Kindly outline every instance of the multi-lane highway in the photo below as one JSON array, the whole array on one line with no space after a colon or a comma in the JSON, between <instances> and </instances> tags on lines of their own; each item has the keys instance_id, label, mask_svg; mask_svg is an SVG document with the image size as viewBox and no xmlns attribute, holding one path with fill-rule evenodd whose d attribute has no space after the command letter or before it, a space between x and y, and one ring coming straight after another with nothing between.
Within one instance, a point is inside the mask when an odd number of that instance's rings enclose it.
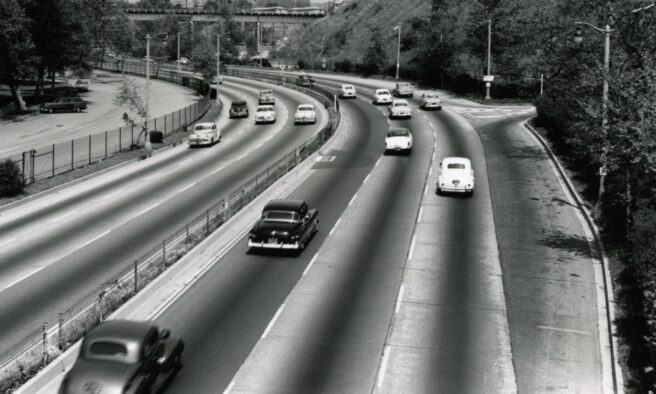
<instances>
[{"instance_id":1,"label":"multi-lane highway","mask_svg":"<svg viewBox=\"0 0 656 394\"><path fill-rule=\"evenodd\" d=\"M385 108L370 104L373 87L389 87L390 83L337 76L317 77L320 85L335 90L342 80L357 84L358 100L340 100L341 111L349 122L342 145L322 153L302 181L286 192L290 198L304 199L320 213L319 231L300 256L247 253L245 237L237 238L194 283L157 316L156 323L185 339L184 366L168 391L174 393L265 392L420 392L611 392L609 357L603 330L603 296L598 275L587 244L589 236L557 173L535 139L519 124L531 114L524 108L492 108L448 97L443 111L423 112L412 99L413 119L388 121ZM156 241L198 212L218 194L224 193L317 129L294 127L284 122L302 98L277 86L279 123L270 127L222 121L226 140L207 152L175 150L147 167L132 167L104 182L79 192L62 192L62 200L0 217L10 234L0 236L0 262L7 258L23 262L4 266L1 278L29 276L0 292L11 301L0 312L16 317L0 324L3 336L20 328L20 310L27 321L46 315L56 300L82 295L121 266L119 262ZM446 156L471 157L476 175L476 192L472 198L436 195L437 164ZM382 155L385 132L392 126L408 127L414 134L415 144L411 155ZM252 103L258 83L227 79L221 90L228 100L245 94ZM76 274L90 279L88 288L64 286ZM35 303L28 288L46 288L47 295ZM45 266L31 273L22 269L36 260ZM63 216L67 224L54 224L47 232L42 225ZM38 247L29 248L32 235Z\"/></svg>"}]
</instances>

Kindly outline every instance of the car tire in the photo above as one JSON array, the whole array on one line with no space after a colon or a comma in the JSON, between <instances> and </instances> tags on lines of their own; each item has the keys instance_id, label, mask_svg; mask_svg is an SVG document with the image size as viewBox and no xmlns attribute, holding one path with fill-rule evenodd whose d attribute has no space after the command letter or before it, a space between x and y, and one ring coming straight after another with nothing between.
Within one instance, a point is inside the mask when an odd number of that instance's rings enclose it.
<instances>
[{"instance_id":1,"label":"car tire","mask_svg":"<svg viewBox=\"0 0 656 394\"><path fill-rule=\"evenodd\" d=\"M214 144L214 138L212 137L211 139L210 146L213 146Z\"/></svg>"},{"instance_id":2,"label":"car tire","mask_svg":"<svg viewBox=\"0 0 656 394\"><path fill-rule=\"evenodd\" d=\"M440 196L442 195L442 191L439 187L439 185L436 189L436 195Z\"/></svg>"}]
</instances>

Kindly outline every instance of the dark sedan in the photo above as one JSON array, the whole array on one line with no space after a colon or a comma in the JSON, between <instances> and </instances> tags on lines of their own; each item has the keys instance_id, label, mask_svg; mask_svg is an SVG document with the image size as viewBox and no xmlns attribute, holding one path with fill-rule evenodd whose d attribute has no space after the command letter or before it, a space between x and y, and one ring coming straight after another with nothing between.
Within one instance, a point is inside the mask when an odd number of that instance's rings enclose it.
<instances>
[{"instance_id":1,"label":"dark sedan","mask_svg":"<svg viewBox=\"0 0 656 394\"><path fill-rule=\"evenodd\" d=\"M230 108L229 113L229 117L232 118L239 118L248 117L249 115L249 111L248 106L246 101L233 101Z\"/></svg>"},{"instance_id":2,"label":"dark sedan","mask_svg":"<svg viewBox=\"0 0 656 394\"><path fill-rule=\"evenodd\" d=\"M87 106L85 101L78 97L64 97L54 100L56 101L50 102L42 103L40 107L40 112L46 112L53 113L51 112L61 111L78 112L84 110L86 110Z\"/></svg>"},{"instance_id":3,"label":"dark sedan","mask_svg":"<svg viewBox=\"0 0 656 394\"><path fill-rule=\"evenodd\" d=\"M60 394L69 393L149 393L162 391L181 367L181 355L184 345L181 339L171 338L168 330L160 330L150 323L125 320L108 320L89 332L82 341L79 356L72 368L66 375L59 390Z\"/></svg>"},{"instance_id":4,"label":"dark sedan","mask_svg":"<svg viewBox=\"0 0 656 394\"><path fill-rule=\"evenodd\" d=\"M309 209L307 202L297 200L271 200L264 207L261 218L254 226L250 232L248 244L249 248L288 249L302 251L317 230L319 220L317 209Z\"/></svg>"}]
</instances>

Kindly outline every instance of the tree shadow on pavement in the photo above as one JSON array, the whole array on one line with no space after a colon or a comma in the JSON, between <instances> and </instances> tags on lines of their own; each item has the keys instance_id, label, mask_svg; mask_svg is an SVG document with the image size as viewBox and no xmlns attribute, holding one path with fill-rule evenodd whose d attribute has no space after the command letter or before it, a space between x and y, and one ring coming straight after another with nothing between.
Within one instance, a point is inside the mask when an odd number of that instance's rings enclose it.
<instances>
[{"instance_id":1,"label":"tree shadow on pavement","mask_svg":"<svg viewBox=\"0 0 656 394\"><path fill-rule=\"evenodd\" d=\"M573 253L579 256L587 257L591 257L591 251L587 239L583 236L572 234L566 234L560 231L552 231L554 232L547 233L543 238L539 240L540 243L546 246L563 250Z\"/></svg>"}]
</instances>

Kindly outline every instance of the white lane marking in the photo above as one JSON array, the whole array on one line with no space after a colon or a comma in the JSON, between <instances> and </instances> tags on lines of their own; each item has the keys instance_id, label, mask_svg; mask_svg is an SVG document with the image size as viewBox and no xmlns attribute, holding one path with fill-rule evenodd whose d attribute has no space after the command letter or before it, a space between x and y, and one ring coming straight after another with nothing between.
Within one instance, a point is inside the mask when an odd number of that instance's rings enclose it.
<instances>
[{"instance_id":1,"label":"white lane marking","mask_svg":"<svg viewBox=\"0 0 656 394\"><path fill-rule=\"evenodd\" d=\"M332 235L334 231L337 227L341 220L341 218L339 218L336 222L335 224L329 233L329 235Z\"/></svg>"},{"instance_id":2,"label":"white lane marking","mask_svg":"<svg viewBox=\"0 0 656 394\"><path fill-rule=\"evenodd\" d=\"M261 339L265 339L282 312L284 308L285 304L283 303L279 308L275 315L266 328L264 332L261 337Z\"/></svg>"},{"instance_id":3,"label":"white lane marking","mask_svg":"<svg viewBox=\"0 0 656 394\"><path fill-rule=\"evenodd\" d=\"M76 210L71 211L60 216L50 221L49 224L52 224L76 213L77 212L77 208Z\"/></svg>"},{"instance_id":4,"label":"white lane marking","mask_svg":"<svg viewBox=\"0 0 656 394\"><path fill-rule=\"evenodd\" d=\"M368 174L365 179L364 178L363 184L367 182L370 176L370 174Z\"/></svg>"},{"instance_id":5,"label":"white lane marking","mask_svg":"<svg viewBox=\"0 0 656 394\"><path fill-rule=\"evenodd\" d=\"M217 168L210 173L213 174L214 174L224 169L225 167L226 166L222 166L218 168Z\"/></svg>"},{"instance_id":6,"label":"white lane marking","mask_svg":"<svg viewBox=\"0 0 656 394\"><path fill-rule=\"evenodd\" d=\"M350 201L349 200L348 206L351 206L352 204L355 200L357 196L357 192L356 195L355 193Z\"/></svg>"},{"instance_id":7,"label":"white lane marking","mask_svg":"<svg viewBox=\"0 0 656 394\"><path fill-rule=\"evenodd\" d=\"M418 214L417 223L420 223L423 215L423 206L420 206L419 212Z\"/></svg>"},{"instance_id":8,"label":"white lane marking","mask_svg":"<svg viewBox=\"0 0 656 394\"><path fill-rule=\"evenodd\" d=\"M432 159L430 160L434 161L435 159L435 152L433 152L432 157Z\"/></svg>"},{"instance_id":9,"label":"white lane marking","mask_svg":"<svg viewBox=\"0 0 656 394\"><path fill-rule=\"evenodd\" d=\"M432 169L434 168L430 167L429 166L429 171L428 175L431 176L432 174Z\"/></svg>"},{"instance_id":10,"label":"white lane marking","mask_svg":"<svg viewBox=\"0 0 656 394\"><path fill-rule=\"evenodd\" d=\"M398 314L400 310L400 307L402 302L404 290L404 284L401 284L397 298L395 309L395 314Z\"/></svg>"},{"instance_id":11,"label":"white lane marking","mask_svg":"<svg viewBox=\"0 0 656 394\"><path fill-rule=\"evenodd\" d=\"M413 235L409 251L408 256L408 260L412 260L413 255L416 241L416 234L413 234Z\"/></svg>"},{"instance_id":12,"label":"white lane marking","mask_svg":"<svg viewBox=\"0 0 656 394\"><path fill-rule=\"evenodd\" d=\"M223 394L229 394L231 391L234 385L235 385L235 381L234 380L230 382L230 383L224 391Z\"/></svg>"},{"instance_id":13,"label":"white lane marking","mask_svg":"<svg viewBox=\"0 0 656 394\"><path fill-rule=\"evenodd\" d=\"M428 121L429 126L432 128L434 127L433 123L430 121Z\"/></svg>"},{"instance_id":14,"label":"white lane marking","mask_svg":"<svg viewBox=\"0 0 656 394\"><path fill-rule=\"evenodd\" d=\"M144 181L150 180L151 179L162 174L162 172L156 172L156 173L149 176L145 178L144 177Z\"/></svg>"},{"instance_id":15,"label":"white lane marking","mask_svg":"<svg viewBox=\"0 0 656 394\"><path fill-rule=\"evenodd\" d=\"M379 158L376 162L374 166L375 168L380 162L382 157L379 157Z\"/></svg>"},{"instance_id":16,"label":"white lane marking","mask_svg":"<svg viewBox=\"0 0 656 394\"><path fill-rule=\"evenodd\" d=\"M136 216L140 216L145 213L154 208L158 206L160 203L158 202L147 208L139 212Z\"/></svg>"},{"instance_id":17,"label":"white lane marking","mask_svg":"<svg viewBox=\"0 0 656 394\"><path fill-rule=\"evenodd\" d=\"M179 193L181 193L190 188L194 186L198 182L195 182L179 190Z\"/></svg>"},{"instance_id":18,"label":"white lane marking","mask_svg":"<svg viewBox=\"0 0 656 394\"><path fill-rule=\"evenodd\" d=\"M183 161L178 164L177 167L180 167L192 161L192 159L187 159Z\"/></svg>"},{"instance_id":19,"label":"white lane marking","mask_svg":"<svg viewBox=\"0 0 656 394\"><path fill-rule=\"evenodd\" d=\"M104 196L101 200L104 200L109 199L114 196L124 191L125 189L126 188L122 188L108 195Z\"/></svg>"},{"instance_id":20,"label":"white lane marking","mask_svg":"<svg viewBox=\"0 0 656 394\"><path fill-rule=\"evenodd\" d=\"M315 254L306 268L302 274L302 276L305 276L316 260L318 256L318 253L315 253Z\"/></svg>"},{"instance_id":21,"label":"white lane marking","mask_svg":"<svg viewBox=\"0 0 656 394\"><path fill-rule=\"evenodd\" d=\"M31 271L18 279L7 285L4 288L0 289L0 291L3 291L12 287L26 279L31 276L39 272L45 268L47 266L43 266Z\"/></svg>"},{"instance_id":22,"label":"white lane marking","mask_svg":"<svg viewBox=\"0 0 656 394\"><path fill-rule=\"evenodd\" d=\"M90 240L87 241L82 245L83 247L101 238L109 233L110 233L111 230L108 230Z\"/></svg>"},{"instance_id":23,"label":"white lane marking","mask_svg":"<svg viewBox=\"0 0 656 394\"><path fill-rule=\"evenodd\" d=\"M390 348L389 346L385 346L383 353L382 361L381 364L377 380L377 384L376 384L378 388L382 387L382 385L386 371L389 357Z\"/></svg>"},{"instance_id":24,"label":"white lane marking","mask_svg":"<svg viewBox=\"0 0 656 394\"><path fill-rule=\"evenodd\" d=\"M424 195L427 195L428 193L428 182L425 186L424 193Z\"/></svg>"},{"instance_id":25,"label":"white lane marking","mask_svg":"<svg viewBox=\"0 0 656 394\"><path fill-rule=\"evenodd\" d=\"M433 135L434 139L437 139L437 135L435 131L434 130Z\"/></svg>"},{"instance_id":26,"label":"white lane marking","mask_svg":"<svg viewBox=\"0 0 656 394\"><path fill-rule=\"evenodd\" d=\"M6 244L10 243L16 240L17 238L18 240L18 237L14 237L10 239L1 243L0 242L0 246L2 246Z\"/></svg>"},{"instance_id":27,"label":"white lane marking","mask_svg":"<svg viewBox=\"0 0 656 394\"><path fill-rule=\"evenodd\" d=\"M591 335L592 333L588 331L579 330L573 329L562 328L547 326L542 325L538 325L537 328L539 329L552 331L570 333L585 335Z\"/></svg>"}]
</instances>

